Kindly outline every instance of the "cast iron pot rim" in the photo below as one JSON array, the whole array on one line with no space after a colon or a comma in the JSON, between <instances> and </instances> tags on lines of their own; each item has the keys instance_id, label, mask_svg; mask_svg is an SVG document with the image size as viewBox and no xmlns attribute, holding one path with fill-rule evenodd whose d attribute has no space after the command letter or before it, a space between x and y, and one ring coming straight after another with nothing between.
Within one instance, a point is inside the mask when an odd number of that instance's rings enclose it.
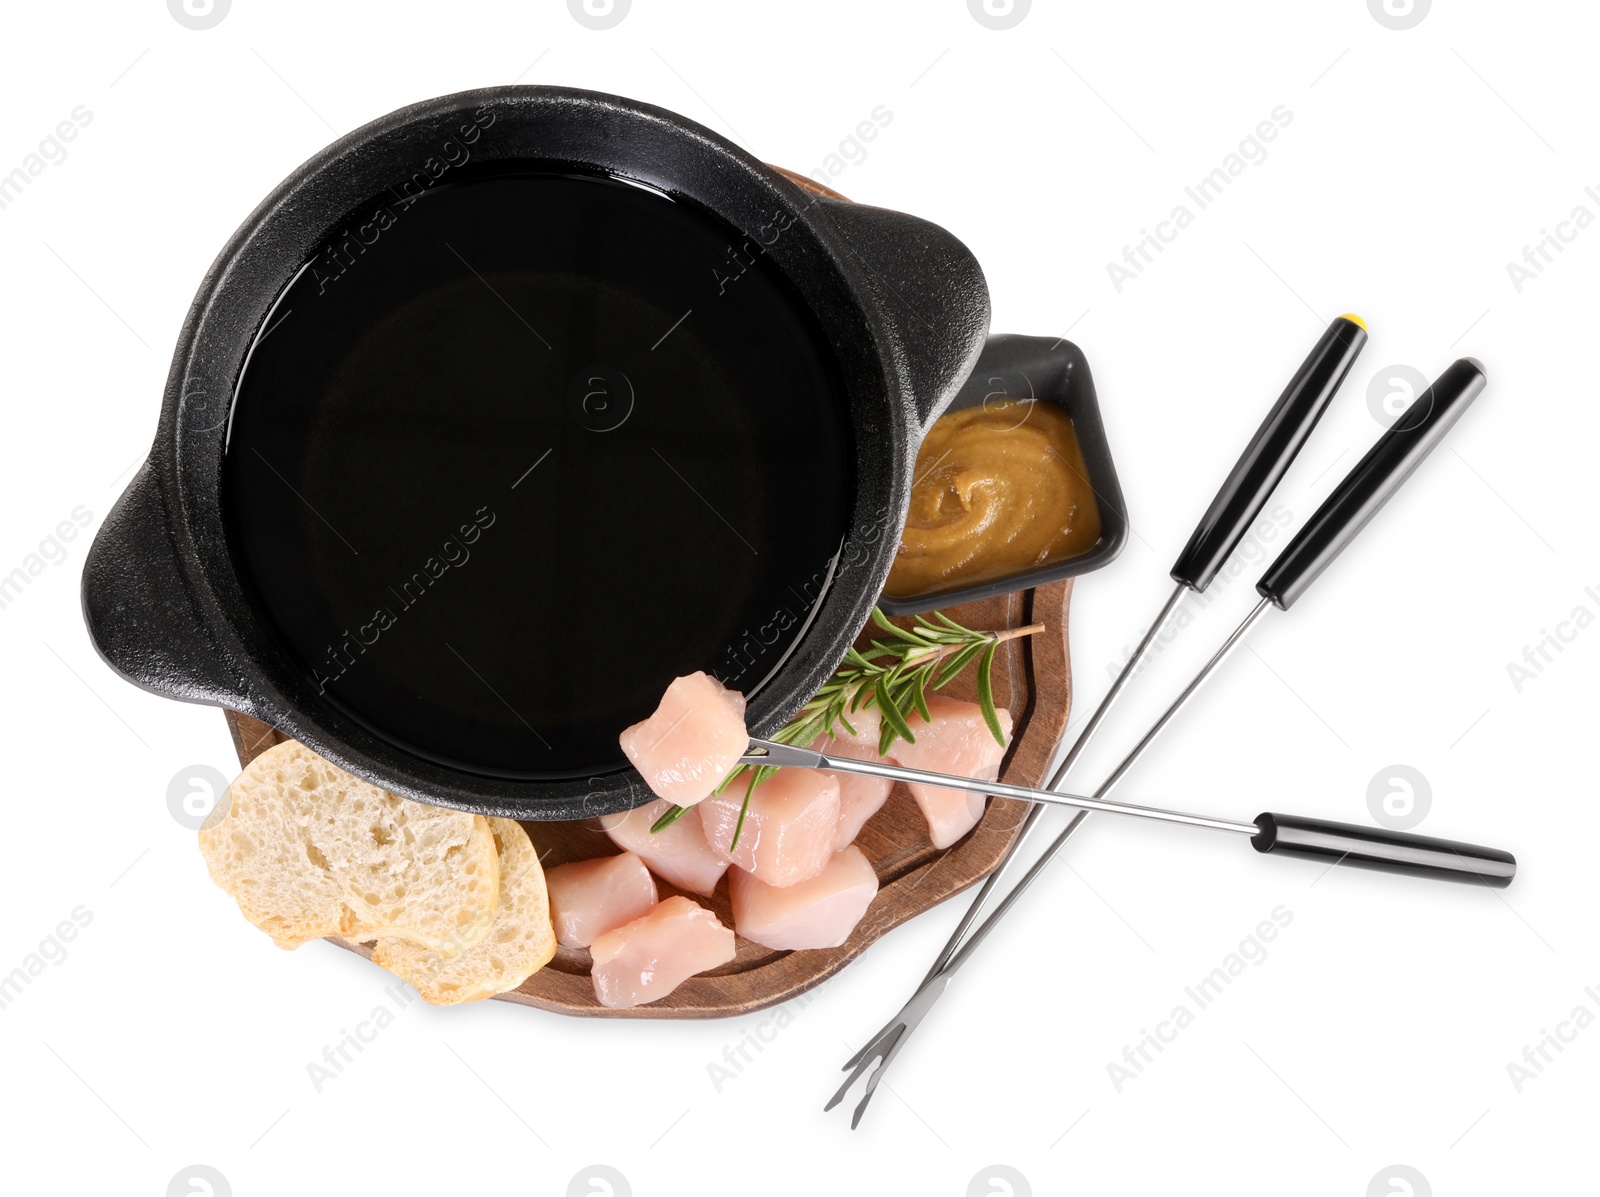
<instances>
[{"instance_id":1,"label":"cast iron pot rim","mask_svg":"<svg viewBox=\"0 0 1600 1197\"><path fill-rule=\"evenodd\" d=\"M857 485L847 544L892 525L908 501L911 448L947 394L919 414L891 331L842 249L850 249L818 200L710 130L658 108L598 93L542 87L499 87L459 93L408 105L344 136L298 168L257 207L228 242L201 285L179 338L151 463L158 469L179 569L202 622L231 668L243 710L267 720L337 763L412 798L487 814L542 818L570 818L630 808L651 798L632 769L563 782L504 779L436 764L403 749L318 699L259 618L236 572L223 521L219 483L228 409L259 324L293 276L356 209L398 179L468 113L486 108L512 125L520 141L511 151L489 145L488 159L551 162L550 153L530 151L526 141L557 142L570 124L628 119L637 139L588 140L589 155L572 164L625 175L696 200L739 228L772 205L796 218L805 235L774 247L773 258L813 310L838 355L857 443ZM836 666L879 592L893 555L868 542L862 561L841 561L813 625L751 708L757 730L773 729L802 705ZM651 138L671 138L674 157L643 163ZM862 417L877 411L877 427ZM968 363L982 346L981 331Z\"/></svg>"}]
</instances>

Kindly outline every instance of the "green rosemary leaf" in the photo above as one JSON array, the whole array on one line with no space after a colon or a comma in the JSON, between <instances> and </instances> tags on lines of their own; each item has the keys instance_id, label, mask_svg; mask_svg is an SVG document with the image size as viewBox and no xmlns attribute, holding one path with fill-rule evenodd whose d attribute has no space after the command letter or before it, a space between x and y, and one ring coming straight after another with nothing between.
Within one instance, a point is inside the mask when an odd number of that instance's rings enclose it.
<instances>
[{"instance_id":1,"label":"green rosemary leaf","mask_svg":"<svg viewBox=\"0 0 1600 1197\"><path fill-rule=\"evenodd\" d=\"M928 631L914 625L907 628L900 629L901 636L911 643L923 642L932 647L936 647L939 642L932 637Z\"/></svg>"},{"instance_id":2,"label":"green rosemary leaf","mask_svg":"<svg viewBox=\"0 0 1600 1197\"><path fill-rule=\"evenodd\" d=\"M977 673L977 693L980 709L989 728L997 741L1003 748L1006 744L1005 736L997 716L994 700L992 684L992 668L998 645L998 641L991 641L983 654Z\"/></svg>"},{"instance_id":3,"label":"green rosemary leaf","mask_svg":"<svg viewBox=\"0 0 1600 1197\"><path fill-rule=\"evenodd\" d=\"M943 624L936 624L929 621L920 615L916 617L923 626L925 638L932 639L943 645L947 645L964 643L970 638L970 634L955 630ZM934 615L941 615L936 611Z\"/></svg>"},{"instance_id":4,"label":"green rosemary leaf","mask_svg":"<svg viewBox=\"0 0 1600 1197\"><path fill-rule=\"evenodd\" d=\"M934 684L935 689L941 689L963 671L984 650L985 642L981 642L964 647L944 661Z\"/></svg>"},{"instance_id":5,"label":"green rosemary leaf","mask_svg":"<svg viewBox=\"0 0 1600 1197\"><path fill-rule=\"evenodd\" d=\"M968 637L980 635L951 619L941 611L934 611L933 616L953 631Z\"/></svg>"},{"instance_id":6,"label":"green rosemary leaf","mask_svg":"<svg viewBox=\"0 0 1600 1197\"><path fill-rule=\"evenodd\" d=\"M897 636L903 635L903 630L889 620L879 607L873 606L870 617L873 623L883 630Z\"/></svg>"},{"instance_id":7,"label":"green rosemary leaf","mask_svg":"<svg viewBox=\"0 0 1600 1197\"><path fill-rule=\"evenodd\" d=\"M649 828L652 834L659 833L674 823L686 813L689 808L673 805L659 817L657 821Z\"/></svg>"},{"instance_id":8,"label":"green rosemary leaf","mask_svg":"<svg viewBox=\"0 0 1600 1197\"><path fill-rule=\"evenodd\" d=\"M745 793L729 848L729 855L737 848L755 787L764 779L762 774L771 772L770 767L763 766L753 770L750 782Z\"/></svg>"},{"instance_id":9,"label":"green rosemary leaf","mask_svg":"<svg viewBox=\"0 0 1600 1197\"><path fill-rule=\"evenodd\" d=\"M892 729L893 733L888 742L892 744L895 737L901 738L910 743L915 743L915 736L908 724L901 709L893 700L884 679L880 677L876 685L878 705L882 714L885 728Z\"/></svg>"},{"instance_id":10,"label":"green rosemary leaf","mask_svg":"<svg viewBox=\"0 0 1600 1197\"><path fill-rule=\"evenodd\" d=\"M912 697L917 711L926 723L932 724L932 716L927 705L926 694L926 688L929 678L929 671L925 669L917 672L914 679Z\"/></svg>"}]
</instances>

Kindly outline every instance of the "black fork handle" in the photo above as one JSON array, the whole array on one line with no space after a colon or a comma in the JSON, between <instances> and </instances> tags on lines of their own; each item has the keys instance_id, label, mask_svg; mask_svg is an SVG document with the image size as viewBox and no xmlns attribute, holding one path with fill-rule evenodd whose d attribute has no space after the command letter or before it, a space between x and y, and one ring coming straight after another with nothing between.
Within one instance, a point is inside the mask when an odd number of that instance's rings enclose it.
<instances>
[{"instance_id":1,"label":"black fork handle","mask_svg":"<svg viewBox=\"0 0 1600 1197\"><path fill-rule=\"evenodd\" d=\"M1257 852L1307 856L1357 868L1503 888L1510 884L1516 873L1515 856L1502 850L1408 833L1265 812L1254 820L1261 831L1250 840Z\"/></svg>"},{"instance_id":2,"label":"black fork handle","mask_svg":"<svg viewBox=\"0 0 1600 1197\"><path fill-rule=\"evenodd\" d=\"M1354 539L1434 448L1485 387L1487 380L1482 364L1470 357L1453 362L1409 407L1335 489L1261 578L1256 590L1281 609L1287 610Z\"/></svg>"},{"instance_id":3,"label":"black fork handle","mask_svg":"<svg viewBox=\"0 0 1600 1197\"><path fill-rule=\"evenodd\" d=\"M1364 325L1349 315L1334 320L1296 372L1233 467L1171 570L1172 578L1198 592L1203 591L1243 538L1314 428L1369 338Z\"/></svg>"}]
</instances>

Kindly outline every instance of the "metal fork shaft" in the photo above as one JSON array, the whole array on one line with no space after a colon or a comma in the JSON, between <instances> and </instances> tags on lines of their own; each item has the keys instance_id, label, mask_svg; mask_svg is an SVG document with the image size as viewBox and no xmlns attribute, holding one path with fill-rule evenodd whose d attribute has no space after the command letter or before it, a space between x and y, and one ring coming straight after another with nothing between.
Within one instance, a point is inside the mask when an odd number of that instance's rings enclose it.
<instances>
[{"instance_id":1,"label":"metal fork shaft","mask_svg":"<svg viewBox=\"0 0 1600 1197\"><path fill-rule=\"evenodd\" d=\"M739 759L741 764L813 768L919 784L1040 803L1070 806L1156 821L1180 824L1253 836L1261 830L1253 823L1113 801L1097 796L1075 795L975 778L840 757L771 742L752 740L752 746L759 750Z\"/></svg>"}]
</instances>

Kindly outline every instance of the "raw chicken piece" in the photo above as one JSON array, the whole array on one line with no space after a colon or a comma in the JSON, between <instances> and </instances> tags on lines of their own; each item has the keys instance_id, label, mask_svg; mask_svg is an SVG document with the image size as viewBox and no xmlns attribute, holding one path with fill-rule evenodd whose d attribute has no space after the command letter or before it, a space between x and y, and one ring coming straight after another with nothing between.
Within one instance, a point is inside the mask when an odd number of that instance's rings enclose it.
<instances>
[{"instance_id":1,"label":"raw chicken piece","mask_svg":"<svg viewBox=\"0 0 1600 1197\"><path fill-rule=\"evenodd\" d=\"M627 1008L663 998L689 977L734 959L735 933L722 925L713 913L684 897L674 896L663 900L641 917L599 936L590 947L593 960L591 978L598 1001L608 1008Z\"/></svg>"},{"instance_id":2,"label":"raw chicken piece","mask_svg":"<svg viewBox=\"0 0 1600 1197\"><path fill-rule=\"evenodd\" d=\"M655 794L681 806L693 806L712 792L748 748L749 738L743 723L744 698L702 671L674 679L653 715L623 731L619 738L621 748Z\"/></svg>"},{"instance_id":3,"label":"raw chicken piece","mask_svg":"<svg viewBox=\"0 0 1600 1197\"><path fill-rule=\"evenodd\" d=\"M736 930L742 936L770 948L784 950L831 948L844 943L867 909L877 891L879 882L872 866L858 847L851 845L840 851L816 877L787 887L774 887L737 868L730 873L730 893Z\"/></svg>"},{"instance_id":4,"label":"raw chicken piece","mask_svg":"<svg viewBox=\"0 0 1600 1197\"><path fill-rule=\"evenodd\" d=\"M573 862L551 868L545 875L553 924L558 944L570 947L588 947L597 936L642 916L659 901L655 882L640 857L630 851L615 855Z\"/></svg>"},{"instance_id":5,"label":"raw chicken piece","mask_svg":"<svg viewBox=\"0 0 1600 1197\"><path fill-rule=\"evenodd\" d=\"M853 842L866 822L884 806L894 785L892 780L836 773L840 788L840 813L832 848L836 853ZM891 764L899 763L889 758L874 757L861 759L872 759Z\"/></svg>"},{"instance_id":6,"label":"raw chicken piece","mask_svg":"<svg viewBox=\"0 0 1600 1197\"><path fill-rule=\"evenodd\" d=\"M772 886L788 886L818 875L830 860L840 812L839 782L825 770L782 769L755 788L737 847L729 852L749 779L741 775L725 791L708 799L698 807L705 838L713 851Z\"/></svg>"},{"instance_id":7,"label":"raw chicken piece","mask_svg":"<svg viewBox=\"0 0 1600 1197\"><path fill-rule=\"evenodd\" d=\"M932 720L931 726L914 712L908 720L917 742L896 741L895 758L904 767L988 780L995 780L1007 748L997 743L984 720L979 705L929 693L927 701ZM936 848L946 848L967 833L982 817L986 800L982 793L918 784L908 786L928 823L931 840ZM1009 712L1001 708L997 714L1009 747L1012 720Z\"/></svg>"},{"instance_id":8,"label":"raw chicken piece","mask_svg":"<svg viewBox=\"0 0 1600 1197\"><path fill-rule=\"evenodd\" d=\"M622 849L637 854L650 871L678 888L709 897L730 862L709 847L702 829L699 809L691 809L663 831L653 834L650 829L672 803L662 798L630 811L601 817L600 823L611 839Z\"/></svg>"},{"instance_id":9,"label":"raw chicken piece","mask_svg":"<svg viewBox=\"0 0 1600 1197\"><path fill-rule=\"evenodd\" d=\"M832 850L837 853L853 842L867 820L884 805L893 786L892 780L830 771L840 785L840 815ZM846 715L854 733L836 722L834 735L817 738L810 746L813 750L844 758L887 763L897 763L877 755L881 726L881 714L875 705Z\"/></svg>"}]
</instances>

